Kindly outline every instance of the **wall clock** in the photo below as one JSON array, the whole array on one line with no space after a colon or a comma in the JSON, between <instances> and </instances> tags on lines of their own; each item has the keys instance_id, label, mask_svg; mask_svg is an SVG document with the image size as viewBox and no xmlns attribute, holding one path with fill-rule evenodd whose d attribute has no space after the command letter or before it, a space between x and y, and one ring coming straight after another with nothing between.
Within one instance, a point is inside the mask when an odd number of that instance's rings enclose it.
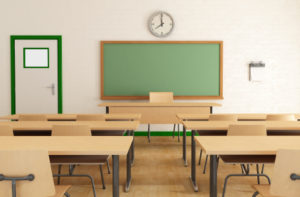
<instances>
[{"instance_id":1,"label":"wall clock","mask_svg":"<svg viewBox=\"0 0 300 197\"><path fill-rule=\"evenodd\" d=\"M162 11L161 11L154 13L149 19L149 24L148 24L150 32L155 36L158 37L165 37L169 35L172 31L174 27L174 21L170 14L167 13Z\"/></svg>"}]
</instances>

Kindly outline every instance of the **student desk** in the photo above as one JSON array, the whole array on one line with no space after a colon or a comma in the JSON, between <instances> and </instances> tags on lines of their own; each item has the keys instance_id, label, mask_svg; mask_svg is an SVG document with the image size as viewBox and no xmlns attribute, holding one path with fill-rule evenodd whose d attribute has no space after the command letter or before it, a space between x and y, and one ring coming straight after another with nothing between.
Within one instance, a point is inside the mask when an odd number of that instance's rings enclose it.
<instances>
[{"instance_id":1,"label":"student desk","mask_svg":"<svg viewBox=\"0 0 300 197\"><path fill-rule=\"evenodd\" d=\"M181 113L176 115L178 119L183 120L204 121L207 121L209 117L209 114L185 114ZM254 114L248 113L250 114L236 114L238 117L238 121L265 121L266 119L267 114ZM295 114L296 119L299 120L300 120L300 114Z\"/></svg>"},{"instance_id":2,"label":"student desk","mask_svg":"<svg viewBox=\"0 0 300 197\"><path fill-rule=\"evenodd\" d=\"M196 142L200 145L203 150L205 150L207 155L210 155L210 197L217 197L217 156L220 155L276 155L277 149L300 149L300 137L290 136L225 136L227 137L219 136L211 137L203 136L199 137L195 137ZM196 180L194 176L192 179Z\"/></svg>"},{"instance_id":3,"label":"student desk","mask_svg":"<svg viewBox=\"0 0 300 197\"><path fill-rule=\"evenodd\" d=\"M195 172L196 170L195 162L196 158L196 150L195 139L194 141L196 131L204 132L204 135L209 135L210 131L213 135L213 132L218 131L219 135L223 135L227 137L227 132L229 125L233 124L244 125L265 125L268 133L268 135L300 135L300 122L294 121L240 121L236 122L224 121L183 121L184 128L183 133L184 137L186 134L186 129L192 130L191 139L191 177L195 192L199 190L196 184ZM184 141L183 146L183 158L186 166L187 166L186 155L186 145ZM210 136L214 139L219 136ZM202 136L199 138L201 139L204 137ZM300 139L298 136L295 138ZM218 143L216 141L215 145Z\"/></svg>"},{"instance_id":4,"label":"student desk","mask_svg":"<svg viewBox=\"0 0 300 197\"><path fill-rule=\"evenodd\" d=\"M141 118L141 114L86 114L89 115L103 115L105 120L140 120ZM45 114L49 122L50 121L76 121L77 117L77 115L82 115L80 114ZM0 120L18 120L20 114L17 114L13 115L9 115L0 117ZM85 113L84 115L86 115Z\"/></svg>"},{"instance_id":5,"label":"student desk","mask_svg":"<svg viewBox=\"0 0 300 197\"><path fill-rule=\"evenodd\" d=\"M112 155L113 163L113 197L119 197L119 155L127 155L127 170L126 187L126 191L129 191L131 180L131 151L129 151L132 147L133 137L129 136L117 137L111 137L107 136L103 137L97 136L65 136L45 136L41 137L0 137L0 150L48 150L50 155Z\"/></svg>"},{"instance_id":6,"label":"student desk","mask_svg":"<svg viewBox=\"0 0 300 197\"><path fill-rule=\"evenodd\" d=\"M151 103L102 103L98 105L101 107L106 107L106 113L112 114L119 113L137 113L142 115L141 119L141 123L150 124L177 124L181 122L176 118L176 113L197 113L208 114L213 113L213 107L222 105L215 103L191 103L193 102L185 103L176 102L170 103Z\"/></svg>"},{"instance_id":7,"label":"student desk","mask_svg":"<svg viewBox=\"0 0 300 197\"><path fill-rule=\"evenodd\" d=\"M39 134L42 133L46 135L50 135L47 133L51 133L52 127L54 125L66 125L64 124L73 125L88 125L93 133L93 131L107 131L112 132L122 130L127 131L128 136L129 135L134 136L134 132L138 127L140 122L136 121L76 121L72 122L58 121L7 121L3 122L0 122L0 125L9 125L13 128L14 132L15 133L22 134L22 132L28 132L28 131ZM135 155L134 152L134 139L132 143L133 144L133 148L131 149L132 153L132 163L134 160Z\"/></svg>"}]
</instances>

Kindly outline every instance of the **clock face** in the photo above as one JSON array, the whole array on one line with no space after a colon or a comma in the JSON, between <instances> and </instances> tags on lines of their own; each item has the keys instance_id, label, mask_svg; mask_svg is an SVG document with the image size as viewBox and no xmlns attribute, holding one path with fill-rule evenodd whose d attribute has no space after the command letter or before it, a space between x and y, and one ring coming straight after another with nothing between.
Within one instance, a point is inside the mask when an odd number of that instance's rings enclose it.
<instances>
[{"instance_id":1,"label":"clock face","mask_svg":"<svg viewBox=\"0 0 300 197\"><path fill-rule=\"evenodd\" d=\"M155 36L160 37L165 37L171 33L174 27L174 22L172 18L168 13L164 12L160 11L162 12L158 12L152 15L149 20L149 29L151 33Z\"/></svg>"}]
</instances>

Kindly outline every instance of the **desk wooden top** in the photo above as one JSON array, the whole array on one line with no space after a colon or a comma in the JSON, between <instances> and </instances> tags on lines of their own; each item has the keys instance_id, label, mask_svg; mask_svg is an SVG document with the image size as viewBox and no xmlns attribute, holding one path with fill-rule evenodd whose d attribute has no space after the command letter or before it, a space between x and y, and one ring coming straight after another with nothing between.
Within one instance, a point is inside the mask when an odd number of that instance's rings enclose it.
<instances>
[{"instance_id":1,"label":"desk wooden top","mask_svg":"<svg viewBox=\"0 0 300 197\"><path fill-rule=\"evenodd\" d=\"M300 136L251 136L217 136L211 137L207 136L196 136L195 138L196 142L200 144L201 148L205 150L206 154L211 155L275 155L278 149L300 149Z\"/></svg>"},{"instance_id":2,"label":"desk wooden top","mask_svg":"<svg viewBox=\"0 0 300 197\"><path fill-rule=\"evenodd\" d=\"M207 121L209 117L209 114L177 114L177 118L181 120L196 120ZM257 113L253 114L249 113L250 114L237 114L238 118L239 121L252 120L259 120L263 121L267 119L266 118L267 114L262 114ZM300 114L295 114L296 118L299 120L300 118Z\"/></svg>"},{"instance_id":3,"label":"desk wooden top","mask_svg":"<svg viewBox=\"0 0 300 197\"><path fill-rule=\"evenodd\" d=\"M0 125L10 125L13 129L14 130L52 130L52 126L55 125L88 125L91 129L92 130L135 130L137 129L139 125L139 121L73 121L22 121L3 121L5 122L0 122Z\"/></svg>"},{"instance_id":4,"label":"desk wooden top","mask_svg":"<svg viewBox=\"0 0 300 197\"><path fill-rule=\"evenodd\" d=\"M56 136L34 137L6 137L0 136L0 150L48 150L50 155L125 155L127 154L133 140L133 137L129 136L120 136L122 137L114 136L113 137L107 136Z\"/></svg>"},{"instance_id":5,"label":"desk wooden top","mask_svg":"<svg viewBox=\"0 0 300 197\"><path fill-rule=\"evenodd\" d=\"M185 103L178 102L168 103L152 103L148 102L140 103L133 103L135 102L129 103L102 103L97 106L106 107L208 107L217 106L221 106L221 104L215 103L195 103L191 102Z\"/></svg>"},{"instance_id":6,"label":"desk wooden top","mask_svg":"<svg viewBox=\"0 0 300 197\"><path fill-rule=\"evenodd\" d=\"M265 125L268 131L269 130L300 130L300 122L296 121L238 121L234 122L228 121L182 121L182 122L186 129L191 130L227 130L229 126L233 124L238 125Z\"/></svg>"},{"instance_id":7,"label":"desk wooden top","mask_svg":"<svg viewBox=\"0 0 300 197\"><path fill-rule=\"evenodd\" d=\"M118 114L114 113L116 114L102 114L106 120L140 120L141 118L141 114ZM77 117L77 115L82 115L80 114L45 114L48 120L72 120L76 121ZM0 120L18 120L20 114L17 114L13 115L9 115L0 117ZM102 115L100 114L86 114L89 115Z\"/></svg>"}]
</instances>

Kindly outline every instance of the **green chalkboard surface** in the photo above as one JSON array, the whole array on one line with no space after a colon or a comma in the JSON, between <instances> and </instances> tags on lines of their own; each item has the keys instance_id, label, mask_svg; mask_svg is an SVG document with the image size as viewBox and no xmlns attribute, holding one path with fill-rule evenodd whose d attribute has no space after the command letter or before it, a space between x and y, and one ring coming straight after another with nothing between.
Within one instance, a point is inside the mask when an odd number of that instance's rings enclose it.
<instances>
[{"instance_id":1,"label":"green chalkboard surface","mask_svg":"<svg viewBox=\"0 0 300 197\"><path fill-rule=\"evenodd\" d=\"M223 45L221 41L190 41L186 42L182 41L101 41L101 99L105 100L110 99L147 99L149 92L173 92L176 99L222 99L222 51Z\"/></svg>"}]
</instances>

